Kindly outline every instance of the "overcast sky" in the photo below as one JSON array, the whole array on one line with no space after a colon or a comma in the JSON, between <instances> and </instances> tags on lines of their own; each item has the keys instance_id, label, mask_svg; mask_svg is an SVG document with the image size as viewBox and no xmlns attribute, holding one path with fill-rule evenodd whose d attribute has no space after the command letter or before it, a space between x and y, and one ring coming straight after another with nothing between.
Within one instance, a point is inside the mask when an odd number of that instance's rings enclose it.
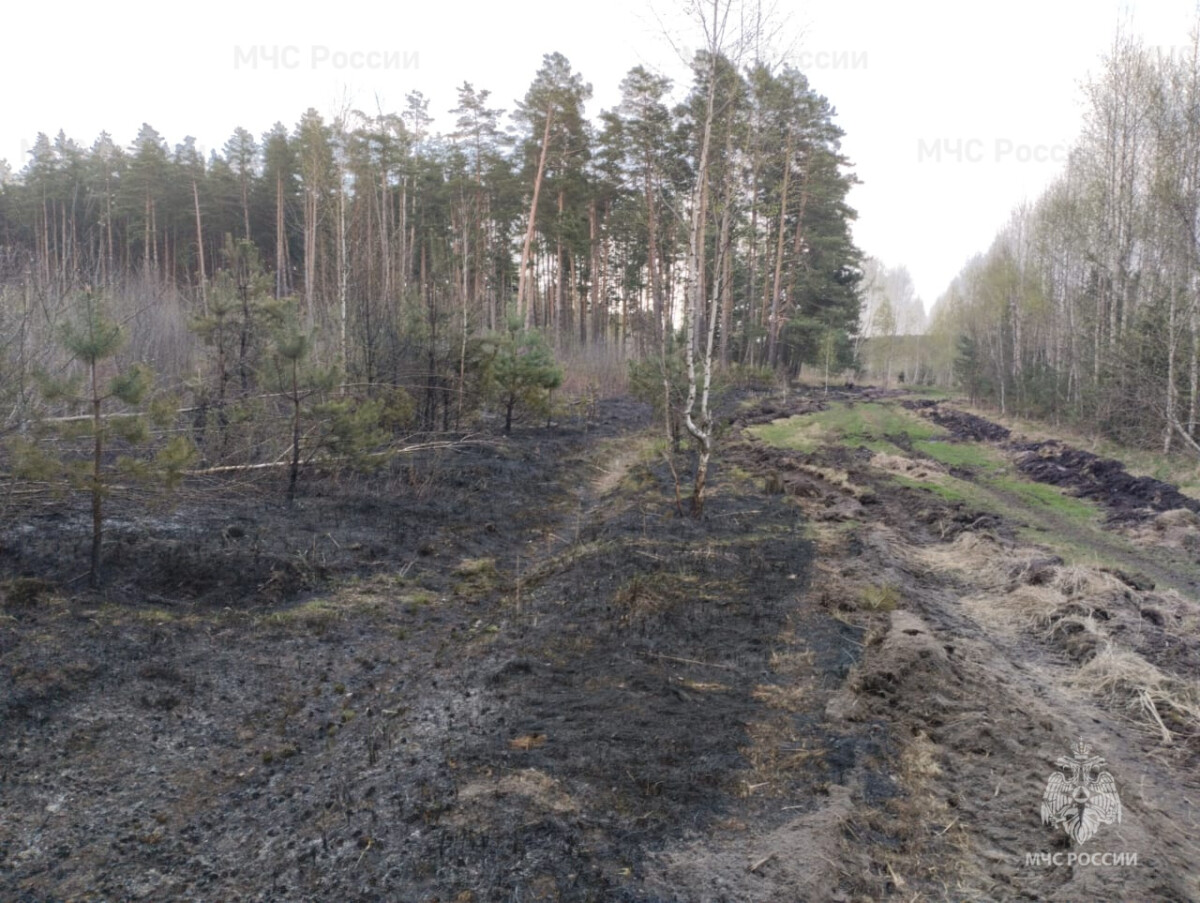
<instances>
[{"instance_id":1,"label":"overcast sky","mask_svg":"<svg viewBox=\"0 0 1200 903\"><path fill-rule=\"evenodd\" d=\"M291 128L310 105L327 116L347 102L362 110L400 111L409 90L424 91L435 115L446 116L464 79L492 92L492 105L509 111L531 82L545 52L560 51L595 88L589 114L616 105L620 80L632 65L643 64L681 80L687 75L663 33L689 49L698 42L677 2L655 0L654 10L634 0L571 5L543 0L382 4L365 0L262 6L224 0L177 4L68 2L11 4L0 16L7 40L0 61L0 156L20 170L36 133L60 130L87 147L103 129L126 146L147 121L173 146L191 134L205 150L218 149L239 124L259 135L279 120ZM1159 53L1180 53L1195 17L1195 0L1014 0L986 5L952 0L780 0L793 61L834 105L846 135L843 146L862 182L851 194L857 245L889 266L906 265L928 309L970 256L985 249L1014 206L1036 196L1059 169L1081 122L1081 87L1124 22Z\"/></svg>"}]
</instances>

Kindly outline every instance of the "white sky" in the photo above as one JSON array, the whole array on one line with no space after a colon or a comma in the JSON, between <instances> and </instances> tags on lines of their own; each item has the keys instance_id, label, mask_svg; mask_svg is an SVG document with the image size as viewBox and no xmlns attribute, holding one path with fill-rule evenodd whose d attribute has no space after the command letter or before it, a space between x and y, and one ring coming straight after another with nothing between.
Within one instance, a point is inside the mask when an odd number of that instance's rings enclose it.
<instances>
[{"instance_id":1,"label":"white sky","mask_svg":"<svg viewBox=\"0 0 1200 903\"><path fill-rule=\"evenodd\" d=\"M435 115L446 116L464 79L492 92L491 105L508 110L523 95L546 52L561 51L594 88L591 115L617 103L619 81L639 62L676 78L679 89L687 75L657 25L659 17L682 46L698 43L673 0L655 0L658 17L636 0L573 5L547 0L504 3L352 0L320 5L302 0L268 9L244 0L168 5L127 1L38 3L25 1L0 13L6 48L0 59L0 155L19 171L39 130L53 137L60 128L85 147L104 129L126 146L145 120L173 146L192 134L204 150L219 149L238 124L261 136L277 119L290 129L309 105L328 116L345 101L363 110L399 111L409 90L423 90ZM1056 173L1080 126L1081 88L1123 21L1161 53L1179 52L1195 19L1195 0L1023 0L986 3L952 0L776 0L794 40L791 59L832 102L846 136L843 147L863 182L851 195L858 246L890 266L906 265L928 309L971 255L984 250L1017 203L1034 198ZM408 68L370 67L391 53L409 62ZM335 66L340 54L358 54L363 67ZM262 48L278 48L281 65L271 64Z\"/></svg>"}]
</instances>

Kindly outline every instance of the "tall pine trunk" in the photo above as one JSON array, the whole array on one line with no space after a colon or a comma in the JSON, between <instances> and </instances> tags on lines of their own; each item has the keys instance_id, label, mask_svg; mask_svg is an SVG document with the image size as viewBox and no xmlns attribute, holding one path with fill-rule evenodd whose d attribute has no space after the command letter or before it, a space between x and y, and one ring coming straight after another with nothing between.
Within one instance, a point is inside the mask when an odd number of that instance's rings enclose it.
<instances>
[{"instance_id":1,"label":"tall pine trunk","mask_svg":"<svg viewBox=\"0 0 1200 903\"><path fill-rule=\"evenodd\" d=\"M208 313L208 304L207 299L205 257L200 207L199 202L197 182L194 178L192 182L198 254L200 295L202 304L202 311L206 317Z\"/></svg>"},{"instance_id":2,"label":"tall pine trunk","mask_svg":"<svg viewBox=\"0 0 1200 903\"><path fill-rule=\"evenodd\" d=\"M546 119L538 166L536 173L526 232L523 245L518 276L518 315L524 315L526 330L535 326L535 316L534 303L532 299L527 300L528 270L536 223L537 208L547 157L553 111L553 107L547 107Z\"/></svg>"}]
</instances>

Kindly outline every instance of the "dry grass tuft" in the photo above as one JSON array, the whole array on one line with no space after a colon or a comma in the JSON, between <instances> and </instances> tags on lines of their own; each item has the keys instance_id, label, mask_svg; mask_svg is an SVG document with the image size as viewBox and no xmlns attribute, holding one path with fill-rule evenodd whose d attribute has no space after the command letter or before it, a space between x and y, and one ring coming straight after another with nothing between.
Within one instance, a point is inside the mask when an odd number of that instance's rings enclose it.
<instances>
[{"instance_id":1,"label":"dry grass tuft","mask_svg":"<svg viewBox=\"0 0 1200 903\"><path fill-rule=\"evenodd\" d=\"M1159 531L1164 531L1174 528L1200 527L1200 515L1186 508L1166 510L1153 519L1153 528Z\"/></svg>"},{"instance_id":2,"label":"dry grass tuft","mask_svg":"<svg viewBox=\"0 0 1200 903\"><path fill-rule=\"evenodd\" d=\"M1077 688L1133 711L1156 727L1164 743L1171 743L1178 732L1194 736L1200 728L1200 684L1193 680L1184 680L1165 673L1136 653L1110 644L1081 667L1070 679L1070 683Z\"/></svg>"},{"instance_id":3,"label":"dry grass tuft","mask_svg":"<svg viewBox=\"0 0 1200 903\"><path fill-rule=\"evenodd\" d=\"M738 783L743 796L778 796L785 792L797 773L801 773L810 767L811 760L823 756L824 750L810 737L797 734L794 719L790 714L780 714L766 720L749 722L746 727L749 744L738 749L749 765Z\"/></svg>"},{"instance_id":4,"label":"dry grass tuft","mask_svg":"<svg viewBox=\"0 0 1200 903\"><path fill-rule=\"evenodd\" d=\"M546 741L546 735L538 733L532 733L514 738L508 741L509 748L514 750L529 751L542 747Z\"/></svg>"},{"instance_id":5,"label":"dry grass tuft","mask_svg":"<svg viewBox=\"0 0 1200 903\"><path fill-rule=\"evenodd\" d=\"M940 572L957 572L985 588L1000 588L1010 585L1013 574L1019 573L1027 566L1030 556L1023 555L988 535L965 531L949 543L924 547L914 552L915 557L932 570Z\"/></svg>"},{"instance_id":6,"label":"dry grass tuft","mask_svg":"<svg viewBox=\"0 0 1200 903\"><path fill-rule=\"evenodd\" d=\"M463 559L454 570L454 576L459 579L454 588L454 593L459 596L476 597L484 595L498 588L502 581L494 558L486 557L475 559Z\"/></svg>"},{"instance_id":7,"label":"dry grass tuft","mask_svg":"<svg viewBox=\"0 0 1200 903\"><path fill-rule=\"evenodd\" d=\"M654 574L649 575L637 574L615 591L612 604L623 610L623 619L627 620L641 616L660 613L672 607L670 583L660 575Z\"/></svg>"},{"instance_id":8,"label":"dry grass tuft","mask_svg":"<svg viewBox=\"0 0 1200 903\"><path fill-rule=\"evenodd\" d=\"M1125 532L1136 544L1159 547L1168 547L1182 550L1190 555L1200 554L1200 516L1187 509L1173 509L1161 513L1147 523L1133 525L1125 528Z\"/></svg>"},{"instance_id":9,"label":"dry grass tuft","mask_svg":"<svg viewBox=\"0 0 1200 903\"><path fill-rule=\"evenodd\" d=\"M457 792L458 811L451 813L451 822L458 824L477 824L486 811L485 807L493 805L500 800L519 800L536 812L564 815L578 812L578 806L561 782L534 768L519 769L495 779L484 777L470 781L459 788Z\"/></svg>"},{"instance_id":10,"label":"dry grass tuft","mask_svg":"<svg viewBox=\"0 0 1200 903\"><path fill-rule=\"evenodd\" d=\"M346 619L347 613L344 607L327 598L315 598L264 616L263 623L275 627L300 627L318 633L323 633L337 623Z\"/></svg>"},{"instance_id":11,"label":"dry grass tuft","mask_svg":"<svg viewBox=\"0 0 1200 903\"><path fill-rule=\"evenodd\" d=\"M930 779L942 774L942 767L937 763L938 748L923 731L919 731L913 739L907 744L902 752L900 762L900 774L906 785L911 789L918 789Z\"/></svg>"},{"instance_id":12,"label":"dry grass tuft","mask_svg":"<svg viewBox=\"0 0 1200 903\"><path fill-rule=\"evenodd\" d=\"M800 712L809 694L807 687L796 685L761 684L754 689L751 694L753 698L763 703L768 707L790 712Z\"/></svg>"},{"instance_id":13,"label":"dry grass tuft","mask_svg":"<svg viewBox=\"0 0 1200 903\"><path fill-rule=\"evenodd\" d=\"M981 624L1002 633L1037 632L1059 645L1081 665L1068 679L1069 684L1129 711L1153 728L1167 744L1178 734L1194 735L1200 731L1200 682L1178 678L1164 672L1136 652L1115 645L1110 627L1095 616L1096 610L1119 600L1123 606L1129 588L1118 578L1095 567L1079 565L1050 565L1036 550L1011 548L985 537L967 533L948 544L919 550L918 556L934 569L958 571L982 589L979 593L963 600L964 607ZM1167 592L1153 596L1156 606L1173 615L1183 600Z\"/></svg>"},{"instance_id":14,"label":"dry grass tuft","mask_svg":"<svg viewBox=\"0 0 1200 903\"><path fill-rule=\"evenodd\" d=\"M880 612L889 612L896 609L902 598L899 587L893 583L863 586L858 595L859 607L867 611Z\"/></svg>"},{"instance_id":15,"label":"dry grass tuft","mask_svg":"<svg viewBox=\"0 0 1200 903\"><path fill-rule=\"evenodd\" d=\"M1031 634L1062 649L1079 666L1066 677L1067 684L1125 711L1169 744L1180 737L1200 738L1200 679L1168 673L1118 641L1139 632L1147 622L1184 637L1200 631L1200 617L1193 602L1173 591L1138 592L1098 565L1066 564L1043 548L1019 546L986 533L964 532L947 543L910 547L886 535L861 537L867 546L886 541L894 557L935 572L956 575L975 592L961 601L965 611L983 627L1006 635ZM871 585L819 567L813 584L825 592L828 602L841 601L852 593L862 609ZM1164 533L1187 531L1200 539L1200 519L1188 511L1172 512L1144 530L1162 542ZM875 460L885 466L904 467L904 459L877 455ZM921 773L920 744L911 749L913 774Z\"/></svg>"},{"instance_id":16,"label":"dry grass tuft","mask_svg":"<svg viewBox=\"0 0 1200 903\"><path fill-rule=\"evenodd\" d=\"M904 475L917 480L926 481L945 473L945 469L933 461L918 460L899 455L880 452L873 455L870 461L872 466L889 473Z\"/></svg>"},{"instance_id":17,"label":"dry grass tuft","mask_svg":"<svg viewBox=\"0 0 1200 903\"><path fill-rule=\"evenodd\" d=\"M483 576L492 577L496 572L495 558L479 558L477 559L463 559L454 571L455 575L461 577L476 577Z\"/></svg>"},{"instance_id":18,"label":"dry grass tuft","mask_svg":"<svg viewBox=\"0 0 1200 903\"><path fill-rule=\"evenodd\" d=\"M1061 592L1049 586L1021 586L1010 593L988 592L964 599L964 605L981 624L1006 633L1046 628L1069 602Z\"/></svg>"},{"instance_id":19,"label":"dry grass tuft","mask_svg":"<svg viewBox=\"0 0 1200 903\"><path fill-rule=\"evenodd\" d=\"M1125 584L1112 574L1090 567L1075 565L1066 565L1057 568L1052 583L1054 587L1068 597L1086 597L1092 599L1105 599L1123 595L1126 589Z\"/></svg>"},{"instance_id":20,"label":"dry grass tuft","mask_svg":"<svg viewBox=\"0 0 1200 903\"><path fill-rule=\"evenodd\" d=\"M771 670L780 675L792 678L813 673L815 658L815 653L810 650L801 651L772 652L770 659ZM792 642L798 642L797 637L790 637Z\"/></svg>"}]
</instances>

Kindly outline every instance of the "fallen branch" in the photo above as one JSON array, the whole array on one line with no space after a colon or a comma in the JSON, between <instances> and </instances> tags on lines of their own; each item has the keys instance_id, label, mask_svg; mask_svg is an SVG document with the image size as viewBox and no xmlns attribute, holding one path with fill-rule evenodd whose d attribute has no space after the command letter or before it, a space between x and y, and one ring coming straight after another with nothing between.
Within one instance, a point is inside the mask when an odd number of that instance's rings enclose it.
<instances>
[{"instance_id":1,"label":"fallen branch","mask_svg":"<svg viewBox=\"0 0 1200 903\"><path fill-rule=\"evenodd\" d=\"M747 871L751 873L756 873L758 869L770 861L775 858L776 854L772 852L754 863L748 866Z\"/></svg>"},{"instance_id":2,"label":"fallen branch","mask_svg":"<svg viewBox=\"0 0 1200 903\"><path fill-rule=\"evenodd\" d=\"M235 465L227 465L184 471L186 476L200 476L231 472L240 472L287 467L291 466L289 461L276 461L264 463Z\"/></svg>"},{"instance_id":3,"label":"fallen branch","mask_svg":"<svg viewBox=\"0 0 1200 903\"><path fill-rule=\"evenodd\" d=\"M419 451L436 449L453 448L469 444L484 444L483 440L459 440L453 441L423 443L372 453L363 457L374 458L386 458ZM230 472L240 472L274 468L291 467L290 461L283 460L263 463L232 465L224 465L185 471L186 476L199 476ZM310 459L307 463L317 463L324 464L344 462L351 459L345 456Z\"/></svg>"},{"instance_id":4,"label":"fallen branch","mask_svg":"<svg viewBox=\"0 0 1200 903\"><path fill-rule=\"evenodd\" d=\"M678 657L660 653L648 652L644 654L661 659L682 663L691 664L731 671L737 670L731 666L721 664L705 662L697 660Z\"/></svg>"},{"instance_id":5,"label":"fallen branch","mask_svg":"<svg viewBox=\"0 0 1200 903\"><path fill-rule=\"evenodd\" d=\"M1191 436L1173 413L1167 412L1167 419L1170 426L1191 449L1198 454L1200 454L1200 444Z\"/></svg>"}]
</instances>

